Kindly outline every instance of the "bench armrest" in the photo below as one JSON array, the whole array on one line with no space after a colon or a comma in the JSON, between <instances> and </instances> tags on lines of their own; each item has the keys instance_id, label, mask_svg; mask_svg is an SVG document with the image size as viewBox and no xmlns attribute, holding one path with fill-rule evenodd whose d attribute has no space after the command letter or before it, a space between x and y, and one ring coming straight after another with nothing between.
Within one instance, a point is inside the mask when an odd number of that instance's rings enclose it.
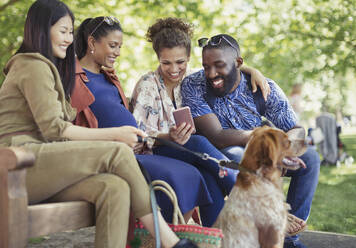
<instances>
[{"instance_id":1,"label":"bench armrest","mask_svg":"<svg viewBox=\"0 0 356 248\"><path fill-rule=\"evenodd\" d=\"M11 147L7 148L0 148L0 166L7 168L7 170L17 170L32 166L34 164L35 158L34 154L22 148L16 147Z\"/></svg>"},{"instance_id":2,"label":"bench armrest","mask_svg":"<svg viewBox=\"0 0 356 248\"><path fill-rule=\"evenodd\" d=\"M0 247L25 247L27 242L28 230L28 200L25 182L26 172L25 168L34 165L35 157L32 152L28 152L22 148L16 147L10 147L8 148L0 148L0 231Z\"/></svg>"}]
</instances>

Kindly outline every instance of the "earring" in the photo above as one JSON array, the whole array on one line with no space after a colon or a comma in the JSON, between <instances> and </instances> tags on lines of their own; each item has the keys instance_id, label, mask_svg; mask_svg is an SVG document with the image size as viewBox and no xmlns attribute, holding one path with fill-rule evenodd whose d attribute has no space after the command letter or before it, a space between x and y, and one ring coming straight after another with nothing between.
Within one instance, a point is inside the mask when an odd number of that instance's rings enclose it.
<instances>
[{"instance_id":1,"label":"earring","mask_svg":"<svg viewBox=\"0 0 356 248\"><path fill-rule=\"evenodd\" d=\"M89 52L92 54L94 54L94 51L92 50Z\"/></svg>"}]
</instances>

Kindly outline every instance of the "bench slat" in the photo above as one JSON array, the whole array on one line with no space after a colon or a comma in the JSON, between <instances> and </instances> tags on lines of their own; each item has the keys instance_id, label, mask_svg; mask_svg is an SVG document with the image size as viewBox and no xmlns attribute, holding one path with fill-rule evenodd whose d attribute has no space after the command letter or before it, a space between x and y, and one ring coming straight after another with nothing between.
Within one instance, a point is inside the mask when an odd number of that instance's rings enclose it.
<instances>
[{"instance_id":1,"label":"bench slat","mask_svg":"<svg viewBox=\"0 0 356 248\"><path fill-rule=\"evenodd\" d=\"M95 219L95 212L94 205L87 202L81 201L75 201L71 202L49 203L43 204L39 204L28 207L28 215L29 219L28 226L28 237L37 237L53 233L58 232L69 230L75 230L81 228L95 225L94 221Z\"/></svg>"}]
</instances>

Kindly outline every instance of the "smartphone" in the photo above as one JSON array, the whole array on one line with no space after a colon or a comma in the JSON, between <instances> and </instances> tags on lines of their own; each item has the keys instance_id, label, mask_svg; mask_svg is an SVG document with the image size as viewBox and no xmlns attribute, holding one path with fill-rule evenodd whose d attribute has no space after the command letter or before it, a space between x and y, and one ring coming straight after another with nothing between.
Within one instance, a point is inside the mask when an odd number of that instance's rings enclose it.
<instances>
[{"instance_id":1,"label":"smartphone","mask_svg":"<svg viewBox=\"0 0 356 248\"><path fill-rule=\"evenodd\" d=\"M192 128L195 129L194 121L193 120L190 109L187 105L186 107L184 107L177 109L173 111L173 114L175 121L177 127L181 125L184 122L191 125Z\"/></svg>"}]
</instances>

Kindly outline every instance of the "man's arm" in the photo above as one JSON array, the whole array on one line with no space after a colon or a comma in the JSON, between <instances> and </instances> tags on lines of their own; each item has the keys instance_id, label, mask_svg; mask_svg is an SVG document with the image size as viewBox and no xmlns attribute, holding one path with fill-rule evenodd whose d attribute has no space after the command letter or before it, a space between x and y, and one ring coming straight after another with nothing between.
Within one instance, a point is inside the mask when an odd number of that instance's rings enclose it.
<instances>
[{"instance_id":1,"label":"man's arm","mask_svg":"<svg viewBox=\"0 0 356 248\"><path fill-rule=\"evenodd\" d=\"M297 118L292 108L289 103L287 98L283 91L276 83L271 80L270 83L271 88L271 92L266 103L266 108L265 117L270 121L278 128L282 129L286 132L292 128L297 125Z\"/></svg>"},{"instance_id":2,"label":"man's arm","mask_svg":"<svg viewBox=\"0 0 356 248\"><path fill-rule=\"evenodd\" d=\"M253 93L257 91L257 86L259 86L260 87L265 101L267 101L267 98L271 91L270 87L267 80L262 73L258 70L254 68L246 66L247 65L242 65L240 69L241 71L250 75L251 75L251 81L252 91Z\"/></svg>"},{"instance_id":3,"label":"man's arm","mask_svg":"<svg viewBox=\"0 0 356 248\"><path fill-rule=\"evenodd\" d=\"M194 118L195 125L198 133L208 138L211 143L219 149L231 146L244 146L246 145L252 131L248 131L235 129L223 129L220 122L215 114L211 113Z\"/></svg>"},{"instance_id":4,"label":"man's arm","mask_svg":"<svg viewBox=\"0 0 356 248\"><path fill-rule=\"evenodd\" d=\"M244 146L249 138L250 132L241 130L231 129L223 129L219 120L205 99L204 94L206 91L204 71L202 70L185 78L182 83L181 89L183 105L190 107L197 132L208 138L209 141L219 149L231 146Z\"/></svg>"}]
</instances>

